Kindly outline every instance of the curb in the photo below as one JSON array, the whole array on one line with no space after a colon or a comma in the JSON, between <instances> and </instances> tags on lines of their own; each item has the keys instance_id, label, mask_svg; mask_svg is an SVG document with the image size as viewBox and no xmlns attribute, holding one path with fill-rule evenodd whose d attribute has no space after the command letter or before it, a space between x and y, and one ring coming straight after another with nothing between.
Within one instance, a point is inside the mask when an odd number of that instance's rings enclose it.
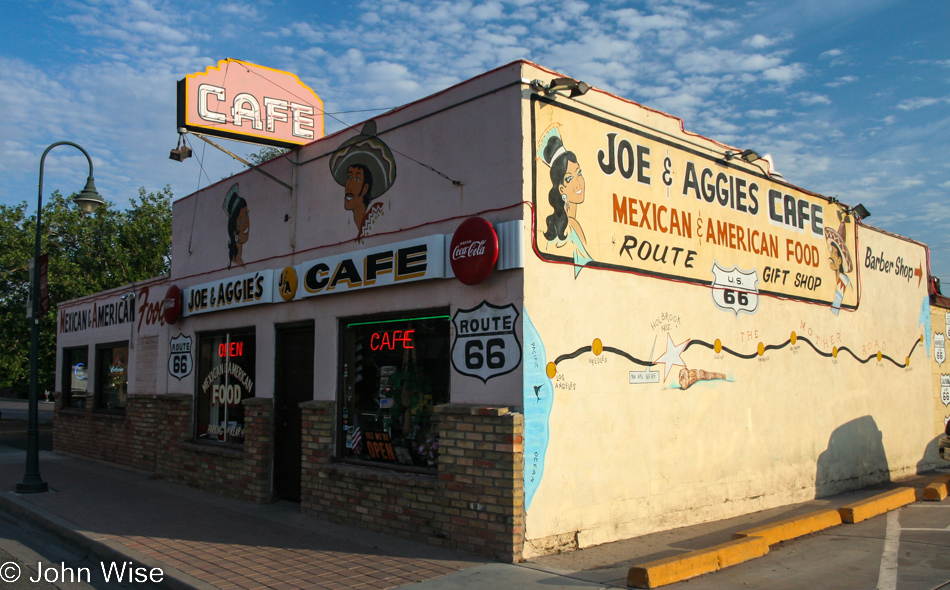
<instances>
[{"instance_id":1,"label":"curb","mask_svg":"<svg viewBox=\"0 0 950 590\"><path fill-rule=\"evenodd\" d=\"M0 509L8 514L25 520L65 540L91 552L104 561L119 562L133 562L133 567L144 567L148 569L159 568L163 573L162 585L173 590L215 590L215 587L183 572L127 547L116 541L100 534L80 529L73 523L22 500L16 492L0 492Z\"/></svg>"},{"instance_id":2,"label":"curb","mask_svg":"<svg viewBox=\"0 0 950 590\"><path fill-rule=\"evenodd\" d=\"M923 494L923 499L929 501L941 501L948 497L948 485L950 485L950 475L944 475L939 477L925 488Z\"/></svg>"},{"instance_id":3,"label":"curb","mask_svg":"<svg viewBox=\"0 0 950 590\"><path fill-rule=\"evenodd\" d=\"M764 537L746 537L688 553L658 560L630 568L627 578L628 586L638 588L654 588L708 573L767 554L770 547Z\"/></svg>"},{"instance_id":4,"label":"curb","mask_svg":"<svg viewBox=\"0 0 950 590\"><path fill-rule=\"evenodd\" d=\"M733 537L735 539L753 536L764 537L770 545L842 524L841 516L837 510L827 509L796 517L792 517L787 519L735 533Z\"/></svg>"},{"instance_id":5,"label":"curb","mask_svg":"<svg viewBox=\"0 0 950 590\"><path fill-rule=\"evenodd\" d=\"M854 524L905 505L916 502L916 492L914 488L906 487L901 487L855 503L844 506L838 509L841 519L845 523Z\"/></svg>"},{"instance_id":6,"label":"curb","mask_svg":"<svg viewBox=\"0 0 950 590\"><path fill-rule=\"evenodd\" d=\"M708 548L681 554L631 567L627 575L628 586L638 588L653 588L685 580L767 554L771 545L832 527L844 523L852 524L915 502L917 498L915 488L901 487L837 509L826 509L771 523L736 533L732 541ZM927 486L928 491L933 486L937 495L942 490L945 498L950 480L950 474Z\"/></svg>"}]
</instances>

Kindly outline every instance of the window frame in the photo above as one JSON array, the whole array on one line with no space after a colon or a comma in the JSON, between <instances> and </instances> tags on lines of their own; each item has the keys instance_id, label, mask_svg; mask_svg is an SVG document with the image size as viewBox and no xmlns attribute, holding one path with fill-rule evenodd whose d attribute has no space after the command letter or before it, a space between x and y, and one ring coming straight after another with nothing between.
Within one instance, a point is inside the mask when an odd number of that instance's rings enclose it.
<instances>
[{"instance_id":1,"label":"window frame","mask_svg":"<svg viewBox=\"0 0 950 590\"><path fill-rule=\"evenodd\" d=\"M88 380L90 370L89 363L89 345L80 345L82 346L66 347L62 347L62 376L60 396L61 396L61 408L65 409L82 410L87 409L90 395L89 378ZM86 376L84 380L86 384L85 395L82 396L82 404L78 406L71 405L74 399L72 385L72 376L75 372L75 365L72 361L72 354L81 351L85 353L85 360Z\"/></svg>"},{"instance_id":2,"label":"window frame","mask_svg":"<svg viewBox=\"0 0 950 590\"><path fill-rule=\"evenodd\" d=\"M93 394L93 407L94 411L102 413L124 414L126 410L129 384L129 373L131 350L128 339L104 343L96 343L95 348L95 386ZM116 348L126 348L124 404L120 407L109 408L104 406L103 391L106 379L110 372L102 370L102 359L112 357ZM102 356L105 349L110 351L108 356Z\"/></svg>"},{"instance_id":3,"label":"window frame","mask_svg":"<svg viewBox=\"0 0 950 590\"><path fill-rule=\"evenodd\" d=\"M343 317L338 319L338 342L337 367L338 373L334 423L335 438L333 448L334 461L388 470L434 475L438 472L438 453L436 447L434 464L425 466L375 460L354 456L346 445L347 441L347 426L353 426L352 421L344 426L344 410L347 406L346 399L346 390L348 383L348 371L357 369L347 367L347 329L353 324L395 323L401 320L441 319L445 322L443 378L444 382L444 393L440 393L441 401L433 399L430 411L430 420L436 416L434 410L436 405L451 402L451 310L448 306L431 308L403 310ZM364 446L367 442L367 429L361 425ZM438 430L435 429L434 441L438 442Z\"/></svg>"},{"instance_id":4,"label":"window frame","mask_svg":"<svg viewBox=\"0 0 950 590\"><path fill-rule=\"evenodd\" d=\"M244 449L245 436L240 436L241 442L233 442L231 433L225 429L224 440L216 440L208 437L207 430L204 434L199 434L201 409L199 406L206 401L209 406L208 415L211 411L210 399L211 393L202 393L202 347L207 340L225 337L225 342L230 342L231 336L251 336L254 341L253 375L251 379L256 387L257 383L257 325L239 326L241 327L213 330L196 333L197 347L197 357L195 363L195 401L192 414L192 442L205 445L238 449ZM246 417L242 407L241 416L241 428L243 433L246 426ZM246 397L242 396L240 403L257 395L255 390ZM228 382L231 376L226 370L223 375ZM209 396L205 401L202 396ZM238 365L244 370L244 366Z\"/></svg>"}]
</instances>

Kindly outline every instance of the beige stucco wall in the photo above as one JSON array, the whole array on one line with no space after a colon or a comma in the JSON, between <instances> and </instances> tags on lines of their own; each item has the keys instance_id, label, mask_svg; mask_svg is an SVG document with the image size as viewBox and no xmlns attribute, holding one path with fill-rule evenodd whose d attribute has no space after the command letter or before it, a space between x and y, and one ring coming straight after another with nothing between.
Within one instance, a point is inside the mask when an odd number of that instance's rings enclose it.
<instances>
[{"instance_id":1,"label":"beige stucco wall","mask_svg":"<svg viewBox=\"0 0 950 590\"><path fill-rule=\"evenodd\" d=\"M840 230L852 261L839 314L832 314L837 278L829 263L829 239L822 231L796 230L769 222L766 198L771 187L823 211L824 226L839 231L838 206L767 176L757 166L723 160L725 146L679 131L679 122L595 91L575 102L559 96L555 104L523 104L527 146L526 193L536 206L535 256L529 256L525 270L525 358L526 556L563 547L580 547L800 501L933 467L925 454L934 427L930 361L922 339L922 320L929 311L925 281L905 268L927 270L924 246L862 226L856 234L853 221ZM575 153L587 184L573 221L583 227L590 262L571 260L572 245L545 238L546 218L554 212L548 200L549 168L537 155L538 141L556 124L567 148ZM683 194L685 165L689 162L759 184L757 215ZM616 220L614 194L684 211L692 214L693 236L664 231ZM610 131L650 149L650 185L603 171L599 163ZM715 303L713 264L755 274L760 297L753 312L723 308ZM707 240L694 230L715 218L776 236L781 245L777 257ZM677 265L622 256L626 236L683 249ZM818 251L817 266L798 262L785 251L788 238ZM677 378L682 369L701 369L721 376L682 388ZM790 271L786 285L766 282L766 266ZM818 289L795 288L797 273L822 278ZM669 194L661 180L664 155L671 157L673 181ZM889 261L901 260L904 268L877 269L867 250ZM692 269L683 264L687 251L694 250Z\"/></svg>"},{"instance_id":2,"label":"beige stucco wall","mask_svg":"<svg viewBox=\"0 0 950 590\"><path fill-rule=\"evenodd\" d=\"M946 350L947 345L946 340L950 331L950 310L940 307L934 306L930 308L931 316L931 334L934 340L931 344L930 357L932 373L933 408L933 435L935 440L944 434L947 422L950 418L950 367L947 363ZM943 355L937 354L940 347L940 337L943 337ZM946 462L940 461L942 467Z\"/></svg>"}]
</instances>

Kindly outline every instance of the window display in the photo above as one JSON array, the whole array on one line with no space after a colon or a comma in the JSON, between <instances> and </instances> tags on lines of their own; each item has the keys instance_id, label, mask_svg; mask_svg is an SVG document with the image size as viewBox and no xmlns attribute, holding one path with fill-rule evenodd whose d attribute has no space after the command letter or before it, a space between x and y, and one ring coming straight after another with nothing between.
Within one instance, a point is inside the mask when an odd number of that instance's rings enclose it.
<instances>
[{"instance_id":1,"label":"window display","mask_svg":"<svg viewBox=\"0 0 950 590\"><path fill-rule=\"evenodd\" d=\"M124 410L126 405L126 398L128 382L128 365L129 353L128 342L97 347L97 391L98 409L111 410Z\"/></svg>"},{"instance_id":2,"label":"window display","mask_svg":"<svg viewBox=\"0 0 950 590\"><path fill-rule=\"evenodd\" d=\"M254 386L256 354L256 342L253 330L242 330L222 333L199 335L198 380L196 434L197 440L242 444L244 439L244 411L242 400L256 396Z\"/></svg>"},{"instance_id":3,"label":"window display","mask_svg":"<svg viewBox=\"0 0 950 590\"><path fill-rule=\"evenodd\" d=\"M63 374L62 393L63 398L62 407L82 409L86 407L86 402L88 390L88 348L84 346L79 348L63 349Z\"/></svg>"},{"instance_id":4,"label":"window display","mask_svg":"<svg viewBox=\"0 0 950 590\"><path fill-rule=\"evenodd\" d=\"M343 396L339 418L341 426L339 457L420 468L435 468L438 460L438 426L435 420L434 406L449 402L450 366L449 317L446 309L435 312L415 312L376 318L362 318L346 320L342 323L342 370Z\"/></svg>"}]
</instances>

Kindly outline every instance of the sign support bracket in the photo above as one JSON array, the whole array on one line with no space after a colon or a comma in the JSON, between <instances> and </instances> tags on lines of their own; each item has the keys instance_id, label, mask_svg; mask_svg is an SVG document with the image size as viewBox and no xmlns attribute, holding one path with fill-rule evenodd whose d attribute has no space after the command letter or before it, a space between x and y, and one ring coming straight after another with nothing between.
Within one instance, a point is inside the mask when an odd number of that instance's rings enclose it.
<instances>
[{"instance_id":1,"label":"sign support bracket","mask_svg":"<svg viewBox=\"0 0 950 590\"><path fill-rule=\"evenodd\" d=\"M190 133L242 163L252 169L269 178L275 182L283 186L289 190L293 191L293 187L289 184L262 170L258 167L212 141L203 135L192 131L187 131Z\"/></svg>"}]
</instances>

